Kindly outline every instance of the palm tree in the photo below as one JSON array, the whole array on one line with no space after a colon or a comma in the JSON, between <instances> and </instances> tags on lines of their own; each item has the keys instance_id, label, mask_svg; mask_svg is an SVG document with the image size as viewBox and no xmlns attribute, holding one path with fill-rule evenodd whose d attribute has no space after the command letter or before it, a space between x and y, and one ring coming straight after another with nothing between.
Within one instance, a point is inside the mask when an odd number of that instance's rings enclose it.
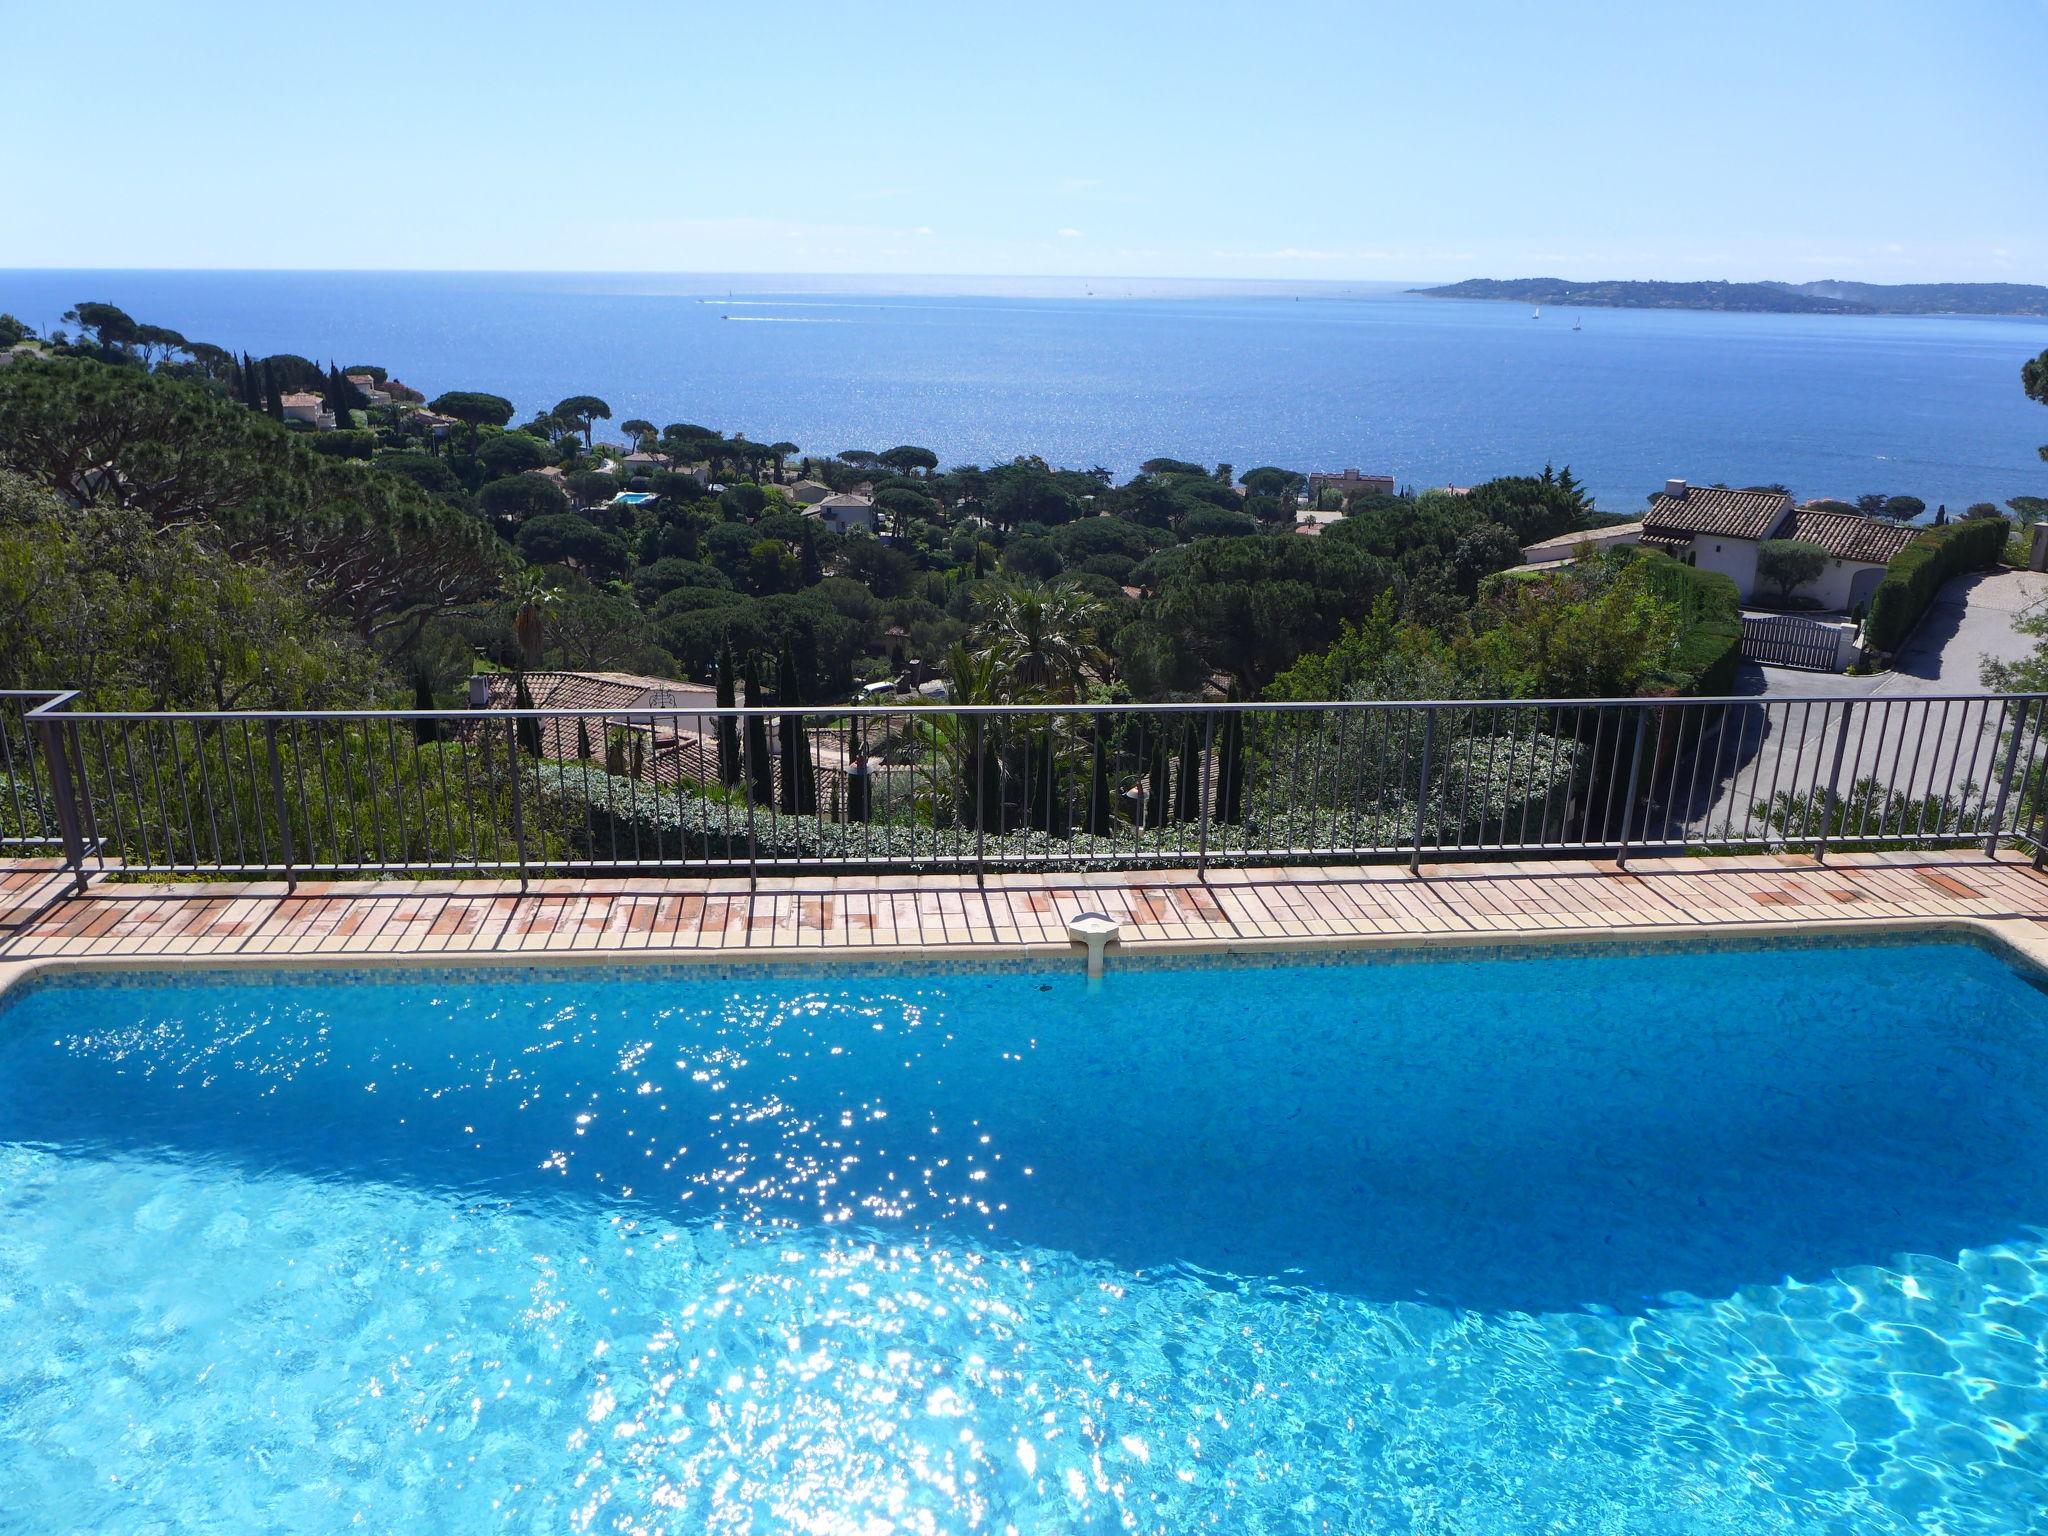
<instances>
[{"instance_id":1,"label":"palm tree","mask_svg":"<svg viewBox=\"0 0 2048 1536\"><path fill-rule=\"evenodd\" d=\"M526 567L511 580L507 594L514 606L513 629L521 649L525 668L532 669L539 665L544 639L547 610L558 598L539 568Z\"/></svg>"},{"instance_id":2,"label":"palm tree","mask_svg":"<svg viewBox=\"0 0 2048 1536\"><path fill-rule=\"evenodd\" d=\"M1103 607L1091 594L1070 585L1019 584L999 584L985 597L986 613L975 634L981 650L997 659L1009 693L1073 701L1082 692L1090 675L1099 675L1107 661L1095 638Z\"/></svg>"}]
</instances>

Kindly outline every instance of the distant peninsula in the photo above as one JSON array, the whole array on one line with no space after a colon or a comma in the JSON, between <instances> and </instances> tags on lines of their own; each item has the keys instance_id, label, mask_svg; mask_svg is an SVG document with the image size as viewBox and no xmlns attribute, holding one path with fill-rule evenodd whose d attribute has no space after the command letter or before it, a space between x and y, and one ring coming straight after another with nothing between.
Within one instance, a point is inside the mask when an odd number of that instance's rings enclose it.
<instances>
[{"instance_id":1,"label":"distant peninsula","mask_svg":"<svg viewBox=\"0 0 2048 1536\"><path fill-rule=\"evenodd\" d=\"M2048 286L2005 283L1927 283L1884 285L1830 279L1799 284L1772 282L1579 281L1540 277L1513 280L1477 279L1408 291L1430 297L1511 301L1540 305L1863 315L1963 315L2048 317Z\"/></svg>"}]
</instances>

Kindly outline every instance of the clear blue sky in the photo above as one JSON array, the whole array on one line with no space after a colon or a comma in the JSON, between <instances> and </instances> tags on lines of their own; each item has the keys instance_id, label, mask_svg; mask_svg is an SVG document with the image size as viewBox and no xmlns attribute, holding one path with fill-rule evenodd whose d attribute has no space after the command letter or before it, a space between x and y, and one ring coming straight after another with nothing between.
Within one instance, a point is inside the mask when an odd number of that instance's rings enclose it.
<instances>
[{"instance_id":1,"label":"clear blue sky","mask_svg":"<svg viewBox=\"0 0 2048 1536\"><path fill-rule=\"evenodd\" d=\"M2048 0L1723 0L1714 4L1334 0L859 3L853 0L436 4L0 0L9 126L0 142L0 265L974 273L1379 279L1527 275L2048 280Z\"/></svg>"}]
</instances>

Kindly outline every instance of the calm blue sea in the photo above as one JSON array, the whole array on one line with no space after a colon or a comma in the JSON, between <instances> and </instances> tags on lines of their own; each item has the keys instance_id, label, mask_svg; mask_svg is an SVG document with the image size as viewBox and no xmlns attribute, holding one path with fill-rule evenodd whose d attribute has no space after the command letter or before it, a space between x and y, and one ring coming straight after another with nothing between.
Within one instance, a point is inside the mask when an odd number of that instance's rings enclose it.
<instances>
[{"instance_id":1,"label":"calm blue sea","mask_svg":"<svg viewBox=\"0 0 2048 1536\"><path fill-rule=\"evenodd\" d=\"M1952 506L2048 490L2036 445L2048 438L2048 416L2019 393L2019 366L2048 346L2048 323L2025 320L1769 316L1610 310L1532 314L1526 306L1418 299L1386 285L1205 284L1125 281L769 278L749 276L0 271L0 308L45 327L74 301L94 298L230 348L382 364L429 394L460 386L507 394L526 412L578 391L602 395L620 419L687 420L819 452L917 441L954 464L1036 453L1057 464L1127 472L1152 455L1312 469L1357 466L1417 485L1460 483L1569 461L1610 510L1632 510L1668 476L1739 483L1782 481L1801 494L1910 493Z\"/></svg>"},{"instance_id":2,"label":"calm blue sea","mask_svg":"<svg viewBox=\"0 0 2048 1536\"><path fill-rule=\"evenodd\" d=\"M675 969L188 976L32 986L0 1006L0 1529L40 1532L938 1532L1608 1533L1612 1536L2003 1536L2040 1527L2048 1448L2048 996L1984 949L1923 943L1153 969L1119 966L1093 991L1071 963L1037 969Z\"/></svg>"}]
</instances>

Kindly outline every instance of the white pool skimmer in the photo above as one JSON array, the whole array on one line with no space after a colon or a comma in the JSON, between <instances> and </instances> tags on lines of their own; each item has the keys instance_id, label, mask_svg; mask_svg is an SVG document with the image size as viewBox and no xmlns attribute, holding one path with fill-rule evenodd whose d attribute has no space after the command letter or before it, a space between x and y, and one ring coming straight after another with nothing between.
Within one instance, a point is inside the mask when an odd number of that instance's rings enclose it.
<instances>
[{"instance_id":1,"label":"white pool skimmer","mask_svg":"<svg viewBox=\"0 0 2048 1536\"><path fill-rule=\"evenodd\" d=\"M1091 981L1099 980L1103 974L1105 949L1108 943L1120 937L1121 923L1103 914L1090 912L1081 914L1069 920L1067 929L1070 939L1087 946L1087 975Z\"/></svg>"}]
</instances>

